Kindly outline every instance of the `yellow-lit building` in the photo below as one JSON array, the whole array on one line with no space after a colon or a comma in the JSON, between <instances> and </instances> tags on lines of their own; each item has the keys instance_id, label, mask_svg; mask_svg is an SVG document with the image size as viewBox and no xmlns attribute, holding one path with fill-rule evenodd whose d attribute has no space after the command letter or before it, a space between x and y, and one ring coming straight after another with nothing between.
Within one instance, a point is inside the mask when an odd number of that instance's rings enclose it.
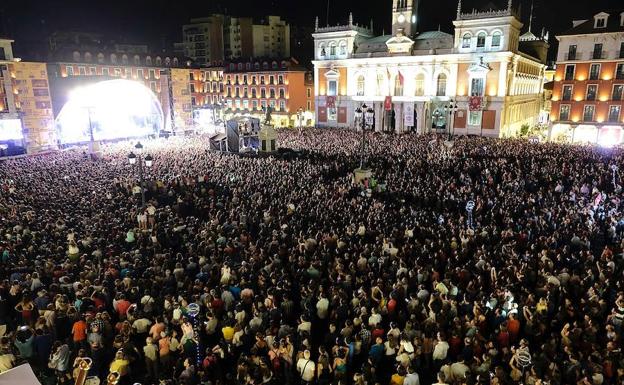
<instances>
[{"instance_id":1,"label":"yellow-lit building","mask_svg":"<svg viewBox=\"0 0 624 385\"><path fill-rule=\"evenodd\" d=\"M523 124L533 125L537 123L543 103L542 99L546 54L548 45L544 37L537 37L530 32L521 35L523 25L511 1L505 9L464 12L459 0L453 35L438 30L417 33L417 3L410 0L393 0L393 35L375 36L369 28L354 24L352 15L346 25L325 27L316 26L314 35L315 47L314 61L317 125L323 127L350 127L354 125L354 110L363 103L373 107L375 114L374 129L398 132L414 130L420 133L431 132L449 132L497 137L516 135ZM452 122L448 106L458 106Z\"/></svg>"}]
</instances>

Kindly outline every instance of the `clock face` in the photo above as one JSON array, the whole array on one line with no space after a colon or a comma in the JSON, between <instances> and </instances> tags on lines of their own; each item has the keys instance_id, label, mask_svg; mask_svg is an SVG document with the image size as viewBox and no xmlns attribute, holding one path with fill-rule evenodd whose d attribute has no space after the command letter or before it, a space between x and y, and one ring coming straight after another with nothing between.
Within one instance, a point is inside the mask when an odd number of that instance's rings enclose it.
<instances>
[{"instance_id":1,"label":"clock face","mask_svg":"<svg viewBox=\"0 0 624 385\"><path fill-rule=\"evenodd\" d=\"M404 23L405 21L405 16L402 14L398 16L398 22L400 23Z\"/></svg>"}]
</instances>

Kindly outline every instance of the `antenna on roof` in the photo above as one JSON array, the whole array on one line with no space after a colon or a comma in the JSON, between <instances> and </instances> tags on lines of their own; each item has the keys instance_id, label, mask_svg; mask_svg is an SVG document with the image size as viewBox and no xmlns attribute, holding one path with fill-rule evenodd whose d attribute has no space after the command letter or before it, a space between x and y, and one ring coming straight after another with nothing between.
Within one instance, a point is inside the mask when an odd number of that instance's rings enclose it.
<instances>
[{"instance_id":1,"label":"antenna on roof","mask_svg":"<svg viewBox=\"0 0 624 385\"><path fill-rule=\"evenodd\" d=\"M371 18L370 23L370 30L372 34L373 32L373 18Z\"/></svg>"},{"instance_id":2,"label":"antenna on roof","mask_svg":"<svg viewBox=\"0 0 624 385\"><path fill-rule=\"evenodd\" d=\"M530 17L529 22L529 32L531 32L532 28L533 13L534 5L534 1L532 0L531 5Z\"/></svg>"}]
</instances>

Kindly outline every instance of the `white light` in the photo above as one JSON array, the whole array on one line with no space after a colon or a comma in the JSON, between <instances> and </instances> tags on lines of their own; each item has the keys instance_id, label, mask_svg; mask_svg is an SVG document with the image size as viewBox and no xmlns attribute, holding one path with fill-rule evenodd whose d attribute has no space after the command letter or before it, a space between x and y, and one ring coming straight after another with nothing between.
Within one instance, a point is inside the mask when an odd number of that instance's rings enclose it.
<instances>
[{"instance_id":1,"label":"white light","mask_svg":"<svg viewBox=\"0 0 624 385\"><path fill-rule=\"evenodd\" d=\"M600 130L598 142L599 146L610 148L620 144L622 141L622 128L618 126L606 126L601 129Z\"/></svg>"},{"instance_id":2,"label":"white light","mask_svg":"<svg viewBox=\"0 0 624 385\"><path fill-rule=\"evenodd\" d=\"M88 141L90 137L90 123L93 130L94 140L109 140L123 138L139 137L156 134L163 128L163 113L160 103L152 91L141 83L129 80L120 79L101 82L76 89L70 94L70 98L61 111L56 120L57 129L62 143L75 143Z\"/></svg>"},{"instance_id":3,"label":"white light","mask_svg":"<svg viewBox=\"0 0 624 385\"><path fill-rule=\"evenodd\" d=\"M398 22L400 23L404 23L405 21L405 16L402 14L401 13L398 17Z\"/></svg>"},{"instance_id":4,"label":"white light","mask_svg":"<svg viewBox=\"0 0 624 385\"><path fill-rule=\"evenodd\" d=\"M0 140L4 141L7 140L18 140L23 139L22 127L20 119L0 119Z\"/></svg>"},{"instance_id":5,"label":"white light","mask_svg":"<svg viewBox=\"0 0 624 385\"><path fill-rule=\"evenodd\" d=\"M412 16L411 20L412 24L416 23L416 15L412 15Z\"/></svg>"}]
</instances>

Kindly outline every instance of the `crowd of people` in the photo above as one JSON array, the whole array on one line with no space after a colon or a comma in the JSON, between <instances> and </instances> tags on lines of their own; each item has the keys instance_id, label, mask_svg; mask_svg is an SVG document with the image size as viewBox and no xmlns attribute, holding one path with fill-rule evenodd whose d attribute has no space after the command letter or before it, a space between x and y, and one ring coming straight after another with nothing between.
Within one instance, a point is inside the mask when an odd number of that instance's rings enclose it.
<instances>
[{"instance_id":1,"label":"crowd of people","mask_svg":"<svg viewBox=\"0 0 624 385\"><path fill-rule=\"evenodd\" d=\"M145 141L143 151L155 159L146 172L144 207L136 169L126 159L134 143L107 145L95 161L78 149L0 162L0 374L20 364L29 363L43 383L73 384L82 357L91 358L89 376L105 381L110 372L119 374L119 384L242 385L279 384L291 385L562 384L624 384L624 357L621 352L624 299L621 176L624 164L621 150L533 143L508 139L456 138L452 144L434 136L367 134L365 163L385 189L370 191L367 179L363 185L354 183L352 170L360 165L361 134L350 130L279 131L279 146L300 150L297 155L245 157L209 151L209 143L200 138L174 138Z\"/></svg>"}]
</instances>

